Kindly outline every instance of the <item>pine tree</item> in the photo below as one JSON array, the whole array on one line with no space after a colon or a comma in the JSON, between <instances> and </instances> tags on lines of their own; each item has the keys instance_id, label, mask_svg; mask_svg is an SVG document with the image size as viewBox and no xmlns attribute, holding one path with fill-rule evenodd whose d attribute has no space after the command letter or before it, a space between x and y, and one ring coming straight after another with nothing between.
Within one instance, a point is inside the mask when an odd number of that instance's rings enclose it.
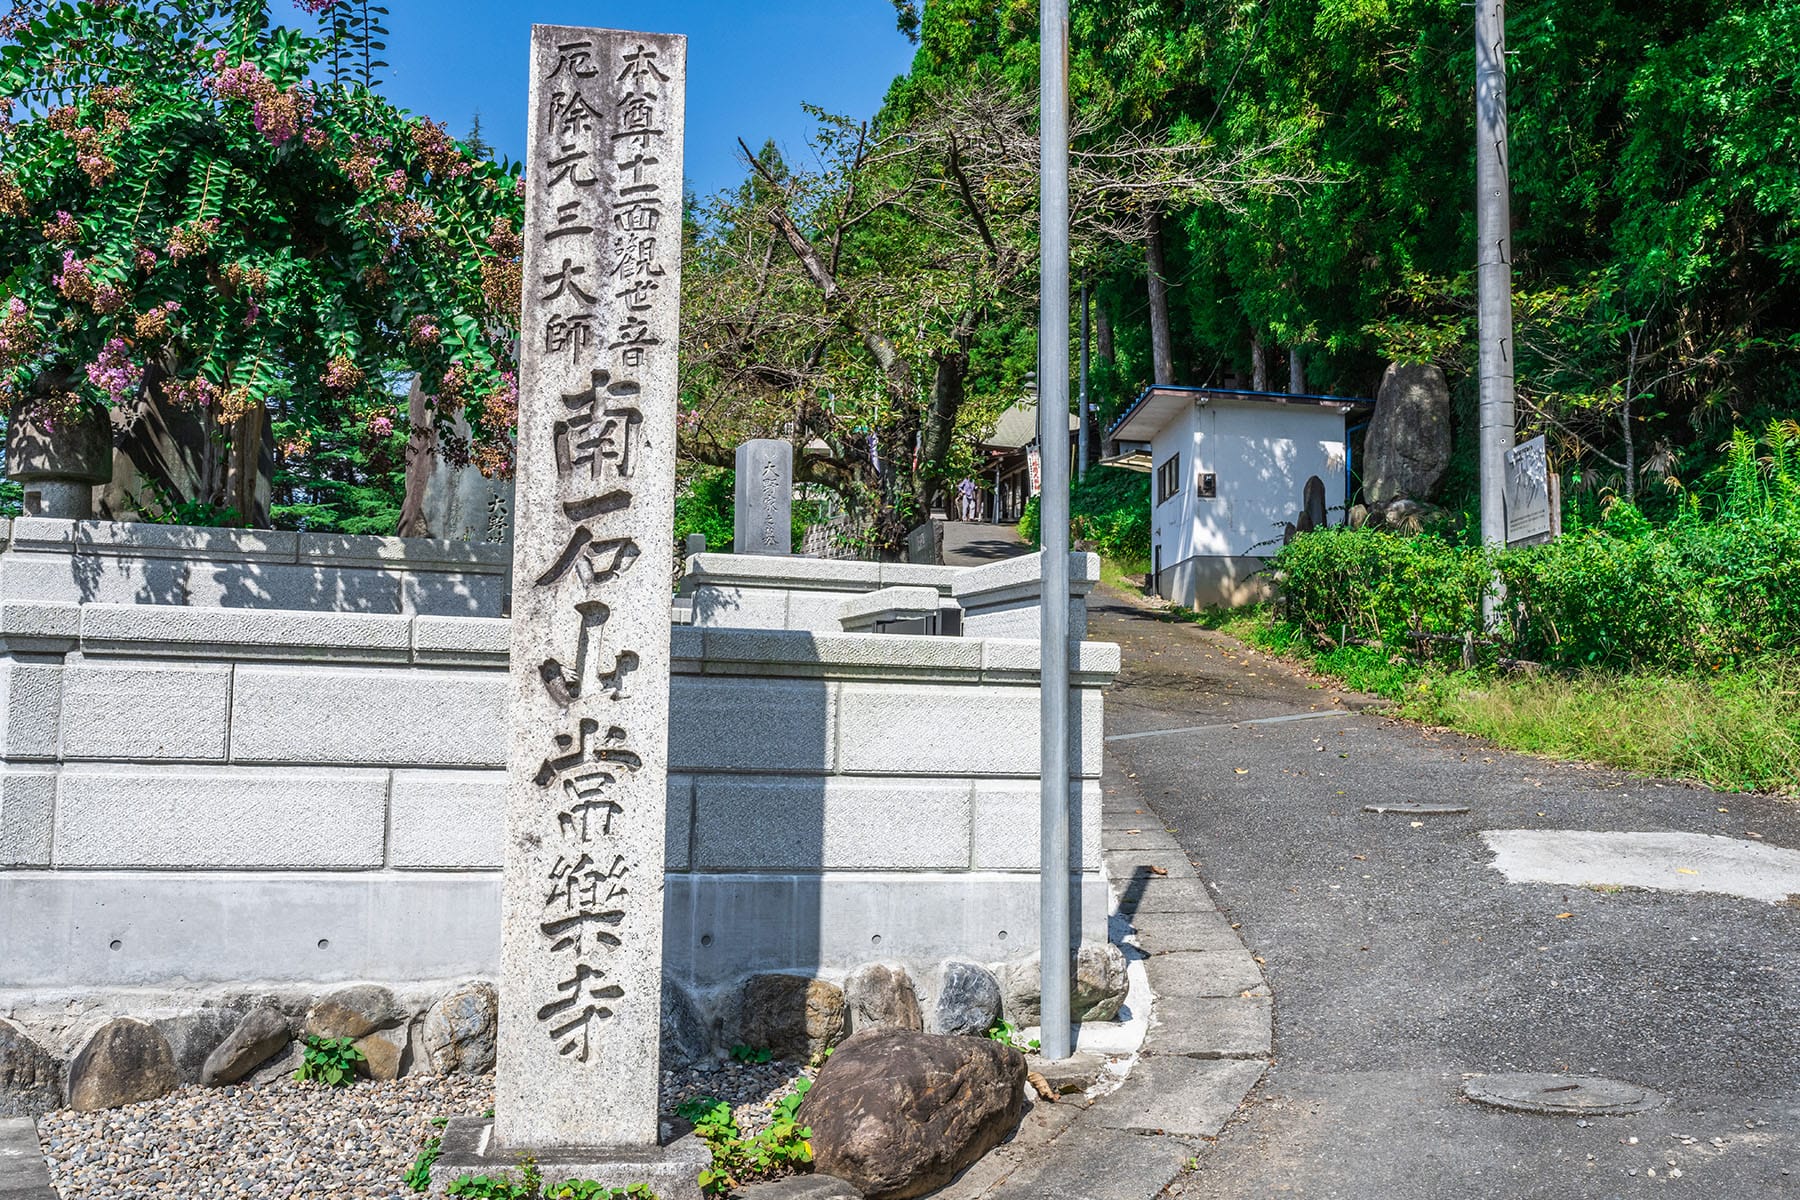
<instances>
[{"instance_id":1,"label":"pine tree","mask_svg":"<svg viewBox=\"0 0 1800 1200\"><path fill-rule=\"evenodd\" d=\"M471 156L480 159L491 159L493 155L493 146L484 139L482 134L480 114L478 108L473 115L471 128L464 141L467 150Z\"/></svg>"}]
</instances>

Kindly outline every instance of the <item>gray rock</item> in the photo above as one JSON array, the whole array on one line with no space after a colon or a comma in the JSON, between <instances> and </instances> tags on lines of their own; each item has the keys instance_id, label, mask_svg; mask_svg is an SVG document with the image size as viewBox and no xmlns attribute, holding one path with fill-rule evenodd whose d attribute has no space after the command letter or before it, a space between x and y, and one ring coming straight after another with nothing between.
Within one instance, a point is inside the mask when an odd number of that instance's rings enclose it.
<instances>
[{"instance_id":1,"label":"gray rock","mask_svg":"<svg viewBox=\"0 0 1800 1200\"><path fill-rule=\"evenodd\" d=\"M13 1024L0 1018L0 1117L37 1117L63 1105L62 1064Z\"/></svg>"},{"instance_id":2,"label":"gray rock","mask_svg":"<svg viewBox=\"0 0 1800 1200\"><path fill-rule=\"evenodd\" d=\"M363 1053L364 1059L359 1066L360 1073L378 1081L392 1081L404 1074L408 1065L408 1027L402 1026L391 1030L378 1030L357 1040L355 1047Z\"/></svg>"},{"instance_id":3,"label":"gray rock","mask_svg":"<svg viewBox=\"0 0 1800 1200\"><path fill-rule=\"evenodd\" d=\"M402 1077L423 1074L436 1074L427 1045L424 1040L424 1018L421 1017L407 1025L408 1043Z\"/></svg>"},{"instance_id":4,"label":"gray rock","mask_svg":"<svg viewBox=\"0 0 1800 1200\"><path fill-rule=\"evenodd\" d=\"M163 1096L180 1084L169 1042L151 1024L132 1018L115 1018L95 1031L71 1063L69 1079L69 1106L83 1112L114 1108Z\"/></svg>"},{"instance_id":5,"label":"gray rock","mask_svg":"<svg viewBox=\"0 0 1800 1200\"><path fill-rule=\"evenodd\" d=\"M664 1069L684 1069L711 1057L712 1045L708 1030L694 1001L683 987L665 975L661 1005L662 1061Z\"/></svg>"},{"instance_id":6,"label":"gray rock","mask_svg":"<svg viewBox=\"0 0 1800 1200\"><path fill-rule=\"evenodd\" d=\"M1437 497L1447 474L1451 453L1450 393L1442 372L1435 366L1390 364L1384 373L1367 437L1363 462L1364 497L1372 506L1399 498L1429 501Z\"/></svg>"},{"instance_id":7,"label":"gray rock","mask_svg":"<svg viewBox=\"0 0 1800 1200\"><path fill-rule=\"evenodd\" d=\"M940 1036L883 1026L863 1031L844 1042L822 1068L798 1115L812 1129L815 1170L846 1180L873 1200L907 1200L939 1188L1013 1132L1023 1113L1026 1064L1019 1052L987 1039Z\"/></svg>"},{"instance_id":8,"label":"gray rock","mask_svg":"<svg viewBox=\"0 0 1800 1200\"><path fill-rule=\"evenodd\" d=\"M843 991L829 982L802 975L774 973L754 975L745 982L739 1003L737 1041L757 1049L767 1048L781 1059L805 1061L837 1043L844 1031L845 1007Z\"/></svg>"},{"instance_id":9,"label":"gray rock","mask_svg":"<svg viewBox=\"0 0 1800 1200\"><path fill-rule=\"evenodd\" d=\"M1118 947L1111 944L1085 943L1079 949L1072 964L1070 1007L1072 1019L1078 1022L1112 1020L1116 1018L1128 986L1125 958ZM1038 1024L1041 1019L1041 958L1034 953L1030 958L1009 963L1001 972L1004 1008L1007 1019L1019 1027Z\"/></svg>"},{"instance_id":10,"label":"gray rock","mask_svg":"<svg viewBox=\"0 0 1800 1200\"><path fill-rule=\"evenodd\" d=\"M1374 511L1383 525L1403 533L1417 533L1446 514L1443 509L1406 498L1401 498L1386 503Z\"/></svg>"},{"instance_id":11,"label":"gray rock","mask_svg":"<svg viewBox=\"0 0 1800 1200\"><path fill-rule=\"evenodd\" d=\"M1125 956L1116 944L1107 943L1085 943L1078 950L1071 983L1071 1017L1078 1022L1101 1022L1115 1019L1125 997L1128 985Z\"/></svg>"},{"instance_id":12,"label":"gray rock","mask_svg":"<svg viewBox=\"0 0 1800 1200\"><path fill-rule=\"evenodd\" d=\"M315 1002L307 1012L303 1028L304 1035L326 1038L361 1038L378 1029L386 1028L399 1023L405 1015L398 1009L393 993L385 987L364 984L338 989Z\"/></svg>"},{"instance_id":13,"label":"gray rock","mask_svg":"<svg viewBox=\"0 0 1800 1200\"><path fill-rule=\"evenodd\" d=\"M976 964L952 960L943 963L931 1023L932 1032L947 1035L983 1035L1000 1019L1002 1008L1001 989L995 976L985 968Z\"/></svg>"},{"instance_id":14,"label":"gray rock","mask_svg":"<svg viewBox=\"0 0 1800 1200\"><path fill-rule=\"evenodd\" d=\"M912 980L904 968L895 964L864 964L851 973L844 983L844 990L848 1027L851 1032L878 1026L889 1026L921 1032L924 1027L923 1017Z\"/></svg>"},{"instance_id":15,"label":"gray rock","mask_svg":"<svg viewBox=\"0 0 1800 1200\"><path fill-rule=\"evenodd\" d=\"M303 1063L303 1046L299 1040L287 1042L286 1048L268 1059L243 1078L242 1082L249 1086L261 1086L290 1079Z\"/></svg>"},{"instance_id":16,"label":"gray rock","mask_svg":"<svg viewBox=\"0 0 1800 1200\"><path fill-rule=\"evenodd\" d=\"M422 1031L422 1037L435 1072L439 1074L480 1074L494 1069L498 1018L498 995L494 985L484 981L474 981L464 985L440 998L427 1012Z\"/></svg>"},{"instance_id":17,"label":"gray rock","mask_svg":"<svg viewBox=\"0 0 1800 1200\"><path fill-rule=\"evenodd\" d=\"M1002 966L997 976L1002 992L1002 1011L1006 1020L1019 1027L1038 1024L1041 1017L1041 959L1037 953L1028 958L1011 961Z\"/></svg>"},{"instance_id":18,"label":"gray rock","mask_svg":"<svg viewBox=\"0 0 1800 1200\"><path fill-rule=\"evenodd\" d=\"M243 1009L214 1007L189 1010L167 1017L154 1018L151 1022L169 1043L181 1084L200 1083L204 1067L214 1050L219 1047L247 1015Z\"/></svg>"},{"instance_id":19,"label":"gray rock","mask_svg":"<svg viewBox=\"0 0 1800 1200\"><path fill-rule=\"evenodd\" d=\"M282 1050L290 1042L291 1030L288 1018L277 1008L262 1006L247 1013L206 1058L199 1075L199 1082L207 1086L220 1086L237 1082Z\"/></svg>"}]
</instances>

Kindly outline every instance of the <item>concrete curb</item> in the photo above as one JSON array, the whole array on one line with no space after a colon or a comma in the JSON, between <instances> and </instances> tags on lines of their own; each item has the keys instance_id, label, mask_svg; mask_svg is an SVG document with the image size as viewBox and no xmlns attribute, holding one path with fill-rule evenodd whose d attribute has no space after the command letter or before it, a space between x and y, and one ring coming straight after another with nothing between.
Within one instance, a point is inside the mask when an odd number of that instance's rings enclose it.
<instances>
[{"instance_id":1,"label":"concrete curb","mask_svg":"<svg viewBox=\"0 0 1800 1200\"><path fill-rule=\"evenodd\" d=\"M944 1193L958 1200L1149 1200L1161 1193L1221 1130L1265 1072L1272 1054L1272 997L1255 960L1215 904L1203 881L1161 819L1109 754L1103 788L1102 846L1109 876L1118 892L1117 912L1136 928L1122 947L1129 958L1142 961L1155 996L1148 1033L1132 1071L1119 1088L1085 1108L1054 1112L1058 1127L1047 1141L1006 1165L980 1163Z\"/></svg>"},{"instance_id":2,"label":"concrete curb","mask_svg":"<svg viewBox=\"0 0 1800 1200\"><path fill-rule=\"evenodd\" d=\"M51 1185L47 1167L36 1132L34 1120L28 1117L0 1117L0 1200L59 1200Z\"/></svg>"}]
</instances>

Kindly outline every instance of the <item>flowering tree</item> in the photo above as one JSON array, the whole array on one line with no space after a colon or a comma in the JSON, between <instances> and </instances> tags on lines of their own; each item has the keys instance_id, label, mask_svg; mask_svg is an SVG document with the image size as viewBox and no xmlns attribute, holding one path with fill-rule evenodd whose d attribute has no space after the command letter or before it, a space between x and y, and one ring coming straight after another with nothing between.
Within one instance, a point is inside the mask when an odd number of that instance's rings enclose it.
<instances>
[{"instance_id":1,"label":"flowering tree","mask_svg":"<svg viewBox=\"0 0 1800 1200\"><path fill-rule=\"evenodd\" d=\"M395 377L417 372L440 420L440 445L491 474L509 474L516 396L511 341L518 314L522 203L517 170L476 156L433 121L406 115L372 90L380 27L358 0L301 0L319 20L319 36L270 25L265 0L95 0L55 6L24 0L0 24L0 397L14 416L53 422L87 407L147 404L200 414L222 454L254 465L267 410L284 458L305 457L316 440L360 429L379 439L393 433ZM449 420L466 414L472 439L450 437ZM233 497L177 496L176 501L226 503Z\"/></svg>"}]
</instances>

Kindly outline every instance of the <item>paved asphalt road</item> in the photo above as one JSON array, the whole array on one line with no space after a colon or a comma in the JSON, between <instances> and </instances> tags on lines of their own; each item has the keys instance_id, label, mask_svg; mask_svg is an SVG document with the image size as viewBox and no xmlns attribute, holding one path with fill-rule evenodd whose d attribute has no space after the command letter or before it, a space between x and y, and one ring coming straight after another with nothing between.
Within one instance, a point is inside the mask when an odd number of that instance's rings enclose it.
<instances>
[{"instance_id":1,"label":"paved asphalt road","mask_svg":"<svg viewBox=\"0 0 1800 1200\"><path fill-rule=\"evenodd\" d=\"M1186 848L1264 969L1275 996L1275 1065L1213 1148L1169 1190L1180 1197L1435 1200L1451 1197L1561 1200L1667 1194L1711 1198L1800 1197L1800 901L1780 905L1715 896L1510 883L1492 868L1482 829L1689 831L1800 847L1800 804L1709 791L1503 752L1475 740L1393 721L1271 659L1219 635L1164 619L1116 596L1096 596L1089 637L1122 643L1125 670L1108 699L1108 748ZM1499 1112L1458 1098L1465 1073L1564 1071L1629 1080L1665 1092L1667 1106L1638 1116L1574 1119ZM1398 801L1468 804L1467 816L1370 815L1364 804ZM1231 723L1314 711L1330 717L1261 724ZM1139 738L1120 735L1192 726L1203 730Z\"/></svg>"}]
</instances>

